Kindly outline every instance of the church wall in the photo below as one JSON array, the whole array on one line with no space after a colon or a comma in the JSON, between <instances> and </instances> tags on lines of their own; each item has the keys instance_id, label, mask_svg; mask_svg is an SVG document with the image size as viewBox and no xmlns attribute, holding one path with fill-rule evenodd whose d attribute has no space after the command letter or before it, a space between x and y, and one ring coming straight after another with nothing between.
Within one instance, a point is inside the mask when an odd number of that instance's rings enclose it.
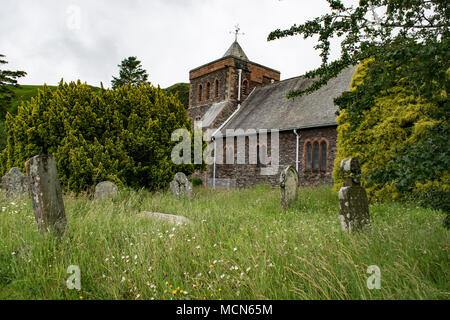
<instances>
[{"instance_id":1,"label":"church wall","mask_svg":"<svg viewBox=\"0 0 450 320\"><path fill-rule=\"evenodd\" d=\"M196 107L202 107L206 105L210 106L214 103L226 100L227 96L228 85L227 80L228 72L227 67L204 75L196 79L192 79L190 84L189 109L192 109ZM219 88L218 97L215 97L215 83L217 79L219 82ZM208 81L210 83L209 98L210 99L206 100L206 90ZM198 102L199 86L202 85L202 100Z\"/></svg>"},{"instance_id":2,"label":"church wall","mask_svg":"<svg viewBox=\"0 0 450 320\"><path fill-rule=\"evenodd\" d=\"M301 135L299 143L299 183L303 186L313 186L322 183L333 184L332 175L336 151L336 144L337 134L336 127L329 127L325 128L317 128L301 130L296 131ZM268 183L273 187L279 187L279 177L281 170L285 169L289 164L295 168L296 156L296 135L291 131L279 132L280 164L280 170L276 175L266 176L261 175L261 169L255 164L249 164L249 140L247 136L246 141L246 164L235 164L231 168L223 164L216 164L216 185L218 185L217 181L223 179L236 179L232 184L239 188L246 188L254 186L258 184ZM305 144L308 141L322 141L326 140L328 143L327 164L327 168L325 172L309 170L305 170L305 154L304 150ZM213 175L213 167L208 165L208 170L205 176L206 180L211 183ZM267 146L270 157L270 134L268 134L267 141ZM235 163L237 162L236 148L235 146Z\"/></svg>"}]
</instances>

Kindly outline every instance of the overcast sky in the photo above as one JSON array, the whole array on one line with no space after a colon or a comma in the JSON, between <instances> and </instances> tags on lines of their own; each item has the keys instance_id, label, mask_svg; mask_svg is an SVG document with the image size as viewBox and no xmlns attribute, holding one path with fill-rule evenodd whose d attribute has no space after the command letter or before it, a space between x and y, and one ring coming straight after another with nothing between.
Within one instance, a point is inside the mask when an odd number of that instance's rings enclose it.
<instances>
[{"instance_id":1,"label":"overcast sky","mask_svg":"<svg viewBox=\"0 0 450 320\"><path fill-rule=\"evenodd\" d=\"M297 36L269 42L266 40L269 33L278 28L283 29L323 14L329 9L325 0L128 0L71 0L2 0L0 15L0 53L6 55L9 70L25 70L29 74L19 82L23 84L57 84L62 77L66 82L79 79L97 87L101 82L109 88L112 76L118 74L118 64L126 57L137 56L147 71L151 82L164 88L179 82L189 82L189 70L222 57L235 38L230 33L238 23L244 33L238 40L251 61L262 64L280 71L282 79L297 76L320 65L319 53L313 49L314 41ZM334 55L339 54L336 48Z\"/></svg>"}]
</instances>

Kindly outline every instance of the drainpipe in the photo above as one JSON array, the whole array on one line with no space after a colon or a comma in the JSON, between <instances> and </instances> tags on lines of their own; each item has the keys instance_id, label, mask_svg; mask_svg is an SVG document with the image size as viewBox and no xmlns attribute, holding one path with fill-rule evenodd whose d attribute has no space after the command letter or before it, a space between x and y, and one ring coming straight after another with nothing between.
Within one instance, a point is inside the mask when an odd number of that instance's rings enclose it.
<instances>
[{"instance_id":1,"label":"drainpipe","mask_svg":"<svg viewBox=\"0 0 450 320\"><path fill-rule=\"evenodd\" d=\"M240 104L241 96L241 89L242 73L242 69L238 69L239 74L238 87L238 101Z\"/></svg>"},{"instance_id":2,"label":"drainpipe","mask_svg":"<svg viewBox=\"0 0 450 320\"><path fill-rule=\"evenodd\" d=\"M299 161L299 140L301 135L298 134L296 129L293 130L295 135L296 135L296 169L298 173Z\"/></svg>"},{"instance_id":3,"label":"drainpipe","mask_svg":"<svg viewBox=\"0 0 450 320\"><path fill-rule=\"evenodd\" d=\"M242 69L238 69L239 74L238 87L238 104L237 108L229 118L225 120L222 124L212 135L212 139L214 142L214 155L213 174L213 187L215 190L216 186L216 158L217 152L215 136L229 121L239 110L241 106L240 102L241 92Z\"/></svg>"},{"instance_id":4,"label":"drainpipe","mask_svg":"<svg viewBox=\"0 0 450 320\"><path fill-rule=\"evenodd\" d=\"M216 141L214 135L212 138L214 142L214 153L213 170L213 189L217 188L216 187L216 178L215 180L216 176Z\"/></svg>"}]
</instances>

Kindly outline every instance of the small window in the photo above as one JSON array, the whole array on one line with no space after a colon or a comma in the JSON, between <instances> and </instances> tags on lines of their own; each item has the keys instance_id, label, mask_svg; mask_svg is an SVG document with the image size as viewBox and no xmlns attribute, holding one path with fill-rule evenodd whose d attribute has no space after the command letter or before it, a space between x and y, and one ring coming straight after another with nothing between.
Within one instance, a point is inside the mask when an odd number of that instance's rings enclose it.
<instances>
[{"instance_id":1,"label":"small window","mask_svg":"<svg viewBox=\"0 0 450 320\"><path fill-rule=\"evenodd\" d=\"M208 81L206 88L206 100L209 100L210 96L210 84Z\"/></svg>"},{"instance_id":2,"label":"small window","mask_svg":"<svg viewBox=\"0 0 450 320\"><path fill-rule=\"evenodd\" d=\"M324 141L322 141L320 145L321 153L321 169L322 171L326 171L327 167L327 143Z\"/></svg>"},{"instance_id":3,"label":"small window","mask_svg":"<svg viewBox=\"0 0 450 320\"><path fill-rule=\"evenodd\" d=\"M318 142L314 142L313 149L313 169L319 169L319 144Z\"/></svg>"},{"instance_id":4,"label":"small window","mask_svg":"<svg viewBox=\"0 0 450 320\"><path fill-rule=\"evenodd\" d=\"M224 147L224 154L223 152L224 159L224 163L227 169L228 168L232 168L234 163L234 150L233 146L229 145Z\"/></svg>"},{"instance_id":5,"label":"small window","mask_svg":"<svg viewBox=\"0 0 450 320\"><path fill-rule=\"evenodd\" d=\"M311 142L308 142L306 146L306 151L307 156L306 163L306 168L308 169L312 169L312 146Z\"/></svg>"},{"instance_id":6,"label":"small window","mask_svg":"<svg viewBox=\"0 0 450 320\"><path fill-rule=\"evenodd\" d=\"M215 98L218 98L219 96L219 80L216 80L215 83Z\"/></svg>"},{"instance_id":7,"label":"small window","mask_svg":"<svg viewBox=\"0 0 450 320\"><path fill-rule=\"evenodd\" d=\"M202 92L203 88L202 85L199 85L198 90L198 99L197 99L199 102L202 101Z\"/></svg>"},{"instance_id":8,"label":"small window","mask_svg":"<svg viewBox=\"0 0 450 320\"><path fill-rule=\"evenodd\" d=\"M267 147L264 145L258 145L257 148L257 167L262 168L262 167L266 167L267 163Z\"/></svg>"},{"instance_id":9,"label":"small window","mask_svg":"<svg viewBox=\"0 0 450 320\"><path fill-rule=\"evenodd\" d=\"M242 86L242 93L243 95L247 95L248 93L248 81L246 80L244 80Z\"/></svg>"}]
</instances>

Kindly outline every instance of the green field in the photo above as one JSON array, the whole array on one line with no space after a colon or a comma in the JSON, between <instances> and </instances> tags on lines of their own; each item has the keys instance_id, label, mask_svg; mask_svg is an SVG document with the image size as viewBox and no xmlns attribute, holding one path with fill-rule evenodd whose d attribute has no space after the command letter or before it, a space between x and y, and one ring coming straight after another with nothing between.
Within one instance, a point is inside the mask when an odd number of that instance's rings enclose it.
<instances>
[{"instance_id":1,"label":"green field","mask_svg":"<svg viewBox=\"0 0 450 320\"><path fill-rule=\"evenodd\" d=\"M448 231L442 227L443 213L420 208L413 203L371 204L372 227L363 233L350 235L341 232L337 197L328 186L311 189L301 189L298 201L289 212L282 212L279 207L279 191L265 186L260 186L253 189L236 191L219 191L197 188L195 201L177 200L170 193L122 190L114 199L95 202L85 197L64 196L69 229L60 241L50 236L43 237L37 230L30 201L26 199L12 201L0 197L0 299L294 299L450 299L450 289L448 255ZM176 226L139 216L141 210L183 215L192 220L192 225ZM67 268L71 265L78 265L81 271L81 292L66 288ZM375 264L381 269L381 290L369 290L367 286L367 267Z\"/></svg>"},{"instance_id":2,"label":"green field","mask_svg":"<svg viewBox=\"0 0 450 320\"><path fill-rule=\"evenodd\" d=\"M23 102L29 101L31 98L37 96L38 92L38 89L42 89L44 87L41 85L20 85L20 87L18 88L14 88L15 94L16 95L14 101L13 99L12 105L10 111L14 115L17 111L18 106ZM56 86L47 86L50 88L56 88Z\"/></svg>"},{"instance_id":3,"label":"green field","mask_svg":"<svg viewBox=\"0 0 450 320\"><path fill-rule=\"evenodd\" d=\"M19 105L23 102L29 101L33 97L37 96L38 92L38 89L42 89L44 85L20 85L20 87L14 89L16 96L12 103L10 111L13 114L15 114ZM189 102L189 84L185 83L179 83L162 90L164 90L167 94L174 94L178 92L179 98L182 103L185 107L187 109ZM53 89L58 87L56 86L47 86Z\"/></svg>"}]
</instances>

